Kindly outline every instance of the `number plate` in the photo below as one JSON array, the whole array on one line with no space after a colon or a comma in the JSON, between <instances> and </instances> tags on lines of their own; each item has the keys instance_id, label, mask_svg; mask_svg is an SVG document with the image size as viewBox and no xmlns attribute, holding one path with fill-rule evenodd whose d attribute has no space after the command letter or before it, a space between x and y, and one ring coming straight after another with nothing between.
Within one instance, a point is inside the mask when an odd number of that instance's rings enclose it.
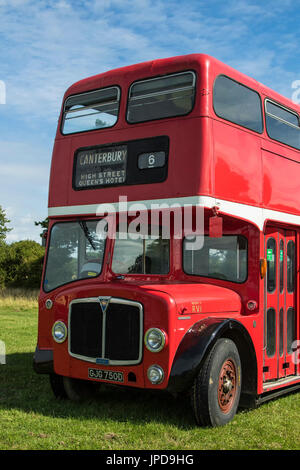
<instances>
[{"instance_id":1,"label":"number plate","mask_svg":"<svg viewBox=\"0 0 300 470\"><path fill-rule=\"evenodd\" d=\"M99 369L89 368L88 371L88 377L93 379L107 381L119 382L120 383L124 382L124 379L123 372L107 370L103 370Z\"/></svg>"}]
</instances>

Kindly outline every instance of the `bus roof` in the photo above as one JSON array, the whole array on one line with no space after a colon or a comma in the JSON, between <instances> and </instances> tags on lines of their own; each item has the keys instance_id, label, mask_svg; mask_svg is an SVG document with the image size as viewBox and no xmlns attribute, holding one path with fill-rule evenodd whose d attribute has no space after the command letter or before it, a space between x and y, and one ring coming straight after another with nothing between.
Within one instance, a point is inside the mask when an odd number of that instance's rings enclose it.
<instances>
[{"instance_id":1,"label":"bus roof","mask_svg":"<svg viewBox=\"0 0 300 470\"><path fill-rule=\"evenodd\" d=\"M66 91L64 96L64 100L71 95L77 94L107 86L125 84L128 86L133 81L154 76L163 75L167 73L173 73L185 69L210 70L212 80L219 74L227 75L236 80L256 90L262 95L266 96L299 113L300 113L300 106L287 97L277 92L253 78L245 74L209 55L200 53L191 54L153 60L109 70L105 72L79 80L70 86Z\"/></svg>"}]
</instances>

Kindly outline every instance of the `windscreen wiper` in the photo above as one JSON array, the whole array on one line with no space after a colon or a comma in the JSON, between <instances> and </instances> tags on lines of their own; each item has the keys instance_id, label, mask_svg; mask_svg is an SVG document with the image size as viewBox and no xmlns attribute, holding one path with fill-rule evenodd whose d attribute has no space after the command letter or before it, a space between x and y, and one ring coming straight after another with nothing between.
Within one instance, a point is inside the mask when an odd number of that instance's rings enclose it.
<instances>
[{"instance_id":1,"label":"windscreen wiper","mask_svg":"<svg viewBox=\"0 0 300 470\"><path fill-rule=\"evenodd\" d=\"M80 221L82 220L78 221L80 226L82 229L85 235L85 236L89 242L92 247L94 251L96 251L96 247L95 247L94 243L87 226L85 221Z\"/></svg>"}]
</instances>

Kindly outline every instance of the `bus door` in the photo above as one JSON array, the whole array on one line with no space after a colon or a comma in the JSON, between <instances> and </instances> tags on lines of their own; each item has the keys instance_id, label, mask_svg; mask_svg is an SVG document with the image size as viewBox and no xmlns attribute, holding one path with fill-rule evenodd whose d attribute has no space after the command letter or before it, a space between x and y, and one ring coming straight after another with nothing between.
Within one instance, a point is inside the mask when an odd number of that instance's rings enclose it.
<instances>
[{"instance_id":1,"label":"bus door","mask_svg":"<svg viewBox=\"0 0 300 470\"><path fill-rule=\"evenodd\" d=\"M296 338L296 273L295 265L296 257L296 232L280 229L268 228L265 235L265 257L267 260L267 275L265 278L265 310L264 333L264 363L263 367L264 377L264 381L280 379L295 374L296 370L295 352L293 350L293 343Z\"/></svg>"}]
</instances>

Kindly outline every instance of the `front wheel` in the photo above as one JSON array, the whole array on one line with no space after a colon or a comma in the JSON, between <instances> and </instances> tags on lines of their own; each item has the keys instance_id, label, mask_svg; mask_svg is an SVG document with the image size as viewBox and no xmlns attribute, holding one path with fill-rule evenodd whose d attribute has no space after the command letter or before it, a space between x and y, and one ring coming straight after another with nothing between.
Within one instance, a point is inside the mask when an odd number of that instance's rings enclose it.
<instances>
[{"instance_id":1,"label":"front wheel","mask_svg":"<svg viewBox=\"0 0 300 470\"><path fill-rule=\"evenodd\" d=\"M233 341L226 338L220 338L215 344L209 353L201 367L200 371L194 381L191 394L192 406L197 424L204 426L220 426L226 424L233 419L238 407L241 390L241 363L238 351Z\"/></svg>"},{"instance_id":2,"label":"front wheel","mask_svg":"<svg viewBox=\"0 0 300 470\"><path fill-rule=\"evenodd\" d=\"M61 399L67 399L78 402L88 400L94 398L95 388L96 388L94 383L88 381L61 376L53 373L50 377L50 384L53 392L56 398Z\"/></svg>"}]
</instances>

